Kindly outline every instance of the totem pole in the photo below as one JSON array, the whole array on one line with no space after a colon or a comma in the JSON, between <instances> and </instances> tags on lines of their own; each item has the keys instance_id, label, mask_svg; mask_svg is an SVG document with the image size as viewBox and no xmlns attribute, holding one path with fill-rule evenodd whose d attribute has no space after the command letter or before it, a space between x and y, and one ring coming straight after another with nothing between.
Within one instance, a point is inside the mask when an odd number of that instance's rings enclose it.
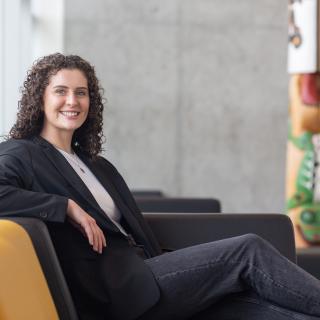
<instances>
[{"instance_id":1,"label":"totem pole","mask_svg":"<svg viewBox=\"0 0 320 320\"><path fill-rule=\"evenodd\" d=\"M287 156L287 176L286 187L287 209L289 215L292 220L295 230L296 246L301 248L313 245L320 245L320 71L320 0L289 0L289 33L288 56L288 70L290 75L289 94L289 126Z\"/></svg>"}]
</instances>

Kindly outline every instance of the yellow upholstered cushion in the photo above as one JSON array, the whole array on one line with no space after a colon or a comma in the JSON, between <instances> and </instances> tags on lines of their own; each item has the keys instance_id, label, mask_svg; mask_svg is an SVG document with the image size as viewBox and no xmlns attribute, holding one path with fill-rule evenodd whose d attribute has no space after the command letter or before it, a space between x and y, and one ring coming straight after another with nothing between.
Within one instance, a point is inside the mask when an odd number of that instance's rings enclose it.
<instances>
[{"instance_id":1,"label":"yellow upholstered cushion","mask_svg":"<svg viewBox=\"0 0 320 320\"><path fill-rule=\"evenodd\" d=\"M26 231L20 226L12 221L4 220L0 220L0 320L44 320L59 319L46 281L31 241Z\"/></svg>"}]
</instances>

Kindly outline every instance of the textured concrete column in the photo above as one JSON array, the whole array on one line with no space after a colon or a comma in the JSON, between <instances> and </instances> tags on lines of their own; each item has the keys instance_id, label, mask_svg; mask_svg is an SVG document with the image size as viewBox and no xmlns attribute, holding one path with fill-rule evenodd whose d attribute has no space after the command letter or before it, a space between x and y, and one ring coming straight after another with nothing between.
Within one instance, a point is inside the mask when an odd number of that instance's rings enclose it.
<instances>
[{"instance_id":1,"label":"textured concrete column","mask_svg":"<svg viewBox=\"0 0 320 320\"><path fill-rule=\"evenodd\" d=\"M88 2L83 0L67 0L65 9L66 25L65 49L67 53L80 54L95 64L108 100L105 116L105 131L107 139L105 155L118 167L132 188L158 188L171 195L216 197L220 199L225 212L282 212L284 207L284 189L285 149L287 125L287 76L286 72L287 8L285 2L262 0L225 1L211 0L167 0L161 1L139 0L96 0Z\"/></svg>"}]
</instances>

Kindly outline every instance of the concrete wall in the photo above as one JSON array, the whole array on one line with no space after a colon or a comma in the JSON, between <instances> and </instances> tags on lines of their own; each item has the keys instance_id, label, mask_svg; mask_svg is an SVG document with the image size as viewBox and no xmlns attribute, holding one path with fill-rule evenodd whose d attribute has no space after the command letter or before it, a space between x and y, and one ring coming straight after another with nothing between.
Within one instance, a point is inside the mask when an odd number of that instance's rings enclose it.
<instances>
[{"instance_id":1,"label":"concrete wall","mask_svg":"<svg viewBox=\"0 0 320 320\"><path fill-rule=\"evenodd\" d=\"M192 0L75 0L66 0L65 17L65 48L67 53L79 54L91 61L96 67L108 100L105 112L105 132L107 139L105 155L114 163L132 188L158 188L170 195L179 196L217 197L221 200L224 212L284 212L284 182L287 123L287 75L286 71L287 5L286 1L268 0Z\"/></svg>"}]
</instances>

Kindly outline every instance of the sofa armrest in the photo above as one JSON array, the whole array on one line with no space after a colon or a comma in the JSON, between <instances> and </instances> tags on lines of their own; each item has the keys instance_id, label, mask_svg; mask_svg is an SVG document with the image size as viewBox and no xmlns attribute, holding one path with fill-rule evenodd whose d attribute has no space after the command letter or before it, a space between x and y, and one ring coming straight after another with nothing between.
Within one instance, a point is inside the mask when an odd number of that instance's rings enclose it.
<instances>
[{"instance_id":1,"label":"sofa armrest","mask_svg":"<svg viewBox=\"0 0 320 320\"><path fill-rule=\"evenodd\" d=\"M296 262L294 235L291 221L285 214L241 214L191 213L143 213L160 244L164 248L168 248L173 250L202 243L209 242L248 233L253 233L263 238L271 243L276 249L290 260Z\"/></svg>"}]
</instances>

